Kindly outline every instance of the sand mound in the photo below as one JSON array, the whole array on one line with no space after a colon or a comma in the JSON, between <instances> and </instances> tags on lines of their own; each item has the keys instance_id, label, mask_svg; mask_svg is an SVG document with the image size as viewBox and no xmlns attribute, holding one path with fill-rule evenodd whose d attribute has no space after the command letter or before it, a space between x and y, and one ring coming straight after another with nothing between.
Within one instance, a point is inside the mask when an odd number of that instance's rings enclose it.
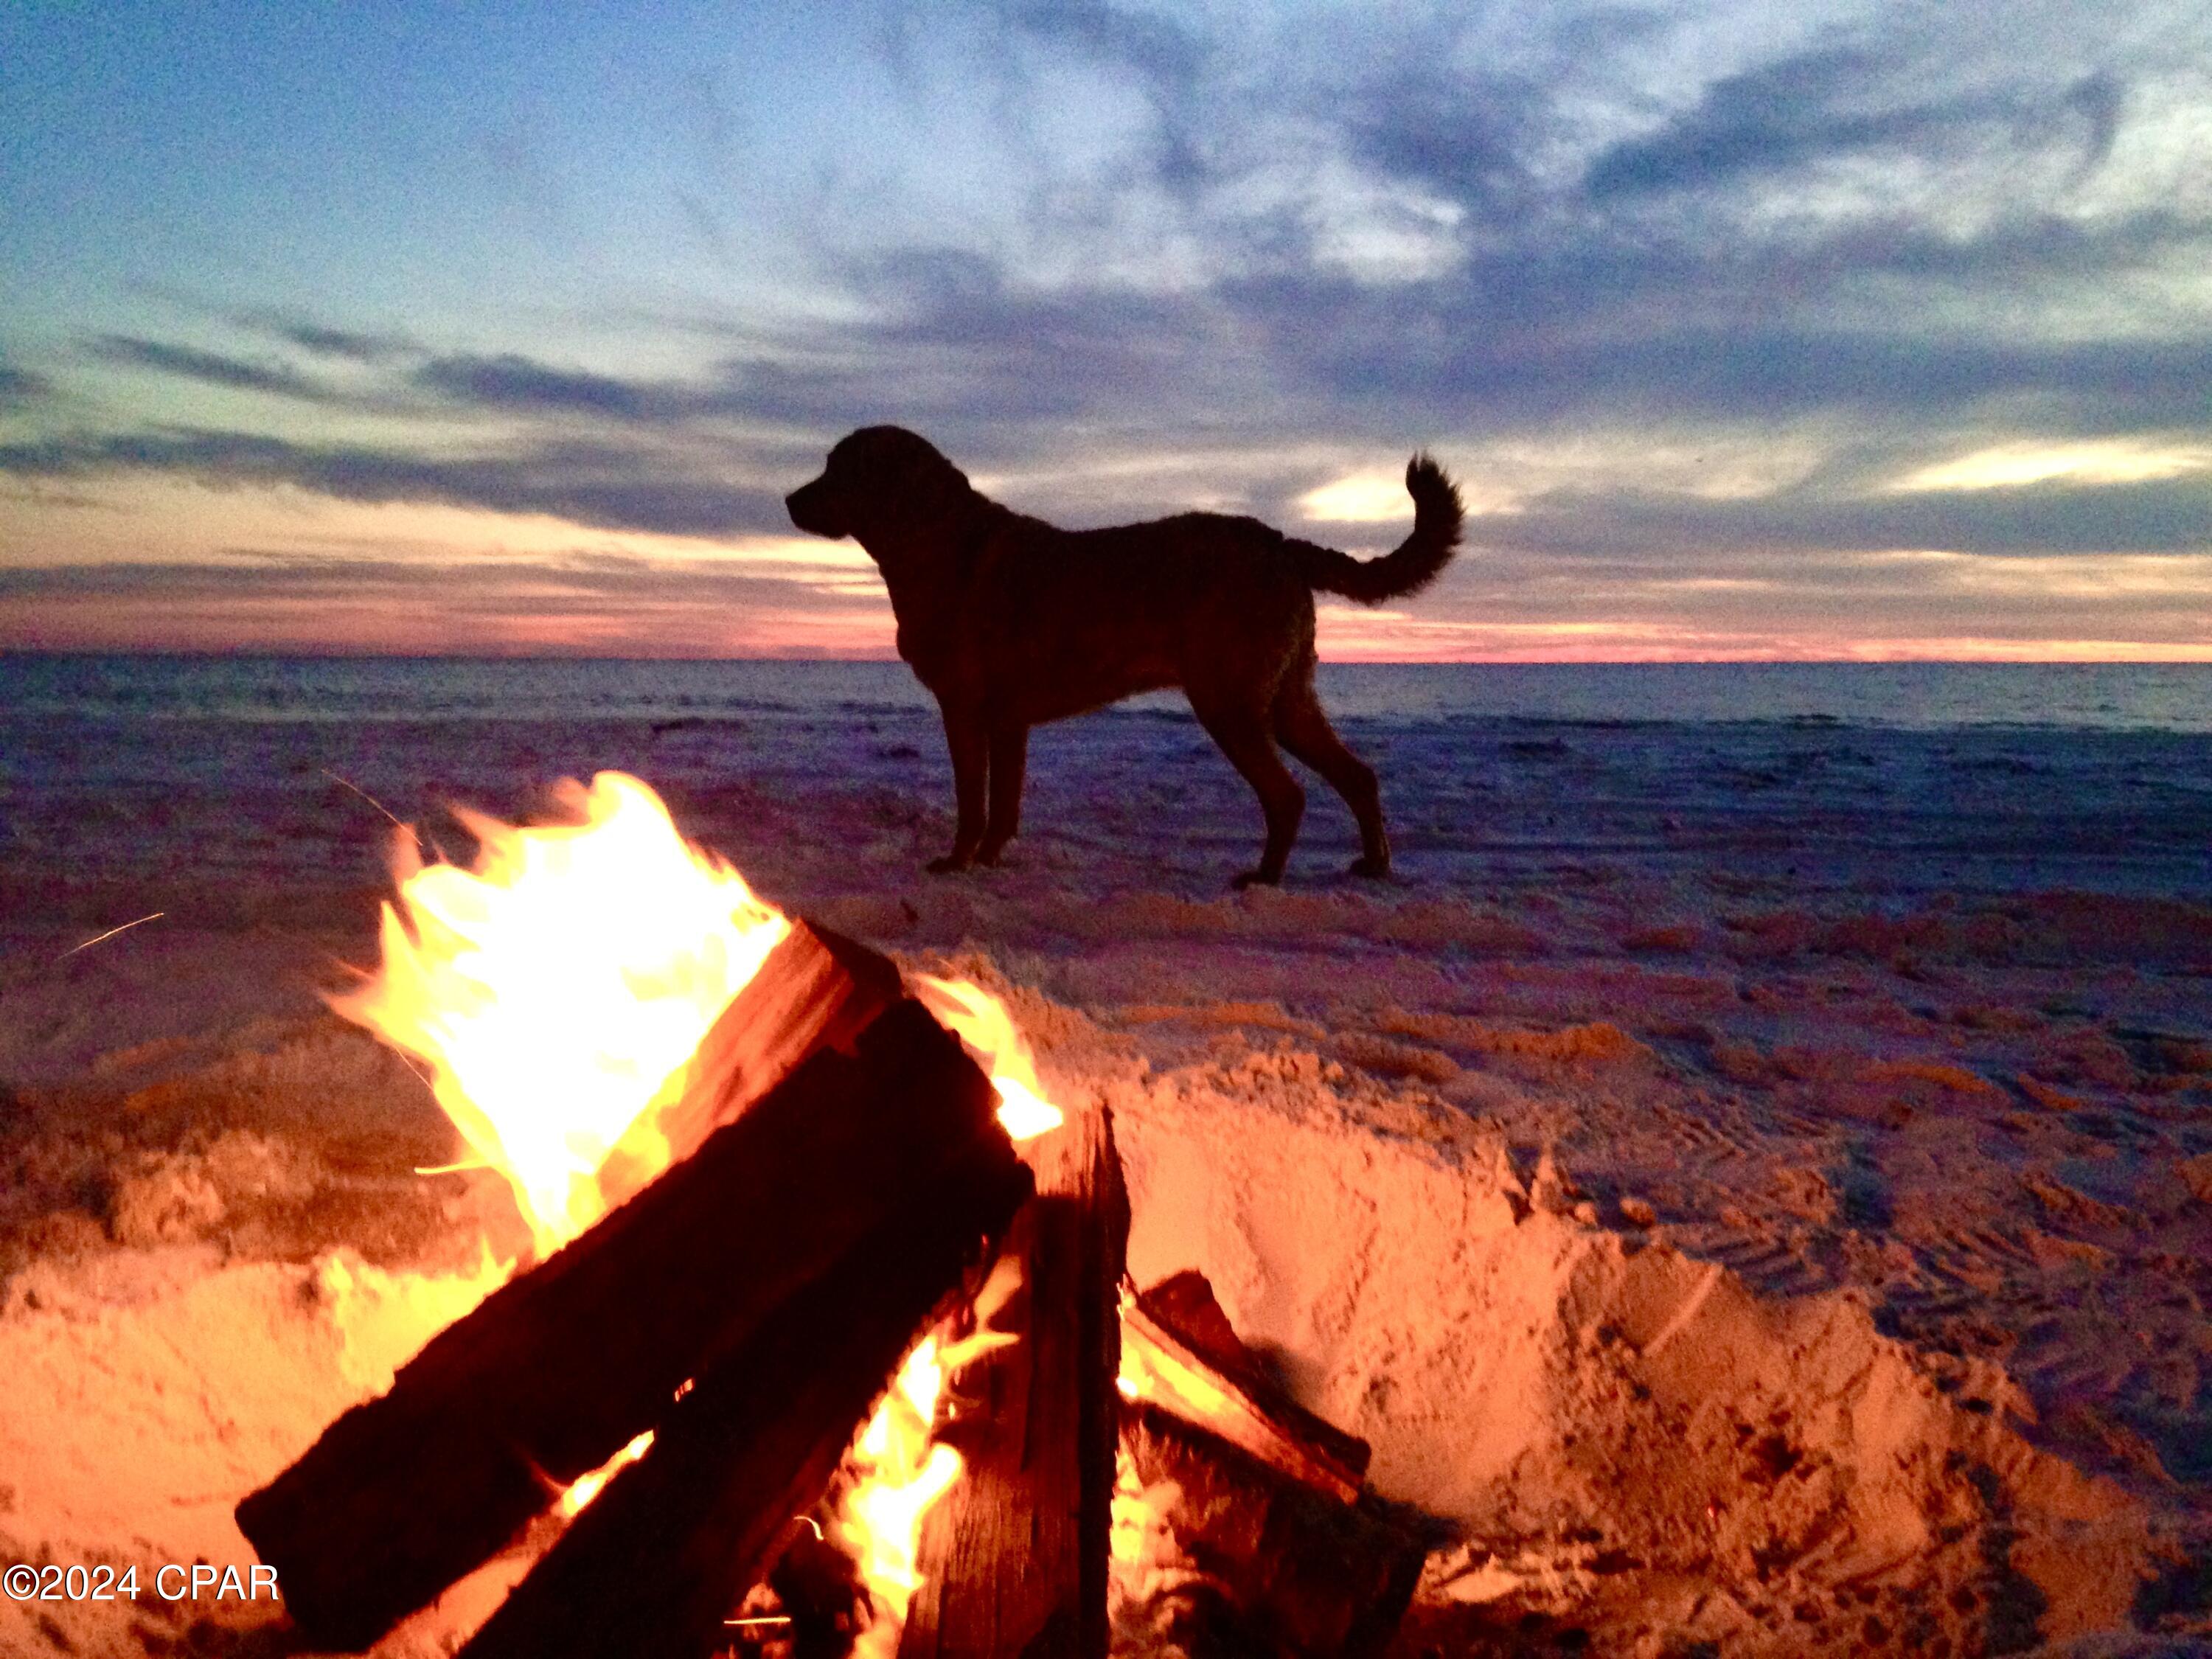
<instances>
[{"instance_id":1,"label":"sand mound","mask_svg":"<svg viewBox=\"0 0 2212 1659\"><path fill-rule=\"evenodd\" d=\"M1759 1297L1723 1266L1687 1257L1638 1225L1610 1231L1550 1159L1516 1171L1498 1131L1301 1049L1291 1039L1150 1076L1081 1021L1016 994L1031 1029L1058 1027L1054 1063L1101 1090L1115 1111L1133 1200L1130 1270L1141 1284L1191 1267L1207 1273L1234 1322L1305 1404L1373 1443L1376 1488L1444 1524L1407 1641L1511 1647L1545 1629L1606 1652L1666 1652L1710 1642L1724 1652L1991 1651L2124 1626L2159 1561L2148 1516L2130 1494L2031 1445L2020 1431L2033 1408L1996 1365L1925 1358L1878 1333L1862 1297L1839 1292L1788 1301ZM1629 1059L1613 1042L1575 1034L1562 1045L1577 1058Z\"/></svg>"}]
</instances>

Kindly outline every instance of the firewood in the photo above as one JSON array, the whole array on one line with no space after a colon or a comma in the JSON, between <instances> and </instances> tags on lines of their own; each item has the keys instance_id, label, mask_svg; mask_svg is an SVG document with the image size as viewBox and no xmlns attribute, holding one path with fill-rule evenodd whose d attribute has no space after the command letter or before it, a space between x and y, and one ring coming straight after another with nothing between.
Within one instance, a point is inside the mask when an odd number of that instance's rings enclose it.
<instances>
[{"instance_id":1,"label":"firewood","mask_svg":"<svg viewBox=\"0 0 2212 1659\"><path fill-rule=\"evenodd\" d=\"M1210 1654L1275 1653L1299 1659L1371 1659L1389 1645L1408 1606L1428 1549L1419 1532L1369 1497L1345 1504L1164 1411L1137 1407L1127 1413L1121 1441L1128 1479L1124 1502L1159 1504L1146 1540L1117 1553L1114 1565L1116 1633L1135 1646L1175 1646L1200 1659Z\"/></svg>"},{"instance_id":2,"label":"firewood","mask_svg":"<svg viewBox=\"0 0 2212 1659\"><path fill-rule=\"evenodd\" d=\"M792 1519L814 1504L904 1352L961 1287L963 1270L1006 1225L1030 1190L1029 1176L1002 1139L1003 1159L971 1159L773 1314L740 1349L711 1366L667 1415L645 1456L615 1476L463 1650L468 1659L699 1659L730 1641L723 1620L771 1564Z\"/></svg>"},{"instance_id":3,"label":"firewood","mask_svg":"<svg viewBox=\"0 0 2212 1659\"><path fill-rule=\"evenodd\" d=\"M963 1171L1009 1158L988 1079L918 1004L900 1002L872 1021L848 1054L822 1048L686 1158L579 1238L499 1291L428 1344L380 1398L349 1411L291 1468L238 1507L239 1526L283 1580L289 1611L307 1633L332 1646L362 1646L494 1553L561 1491L665 1417L677 1389L742 1346L773 1311L845 1261L857 1245ZM726 1073L701 1073L693 1087L712 1091Z\"/></svg>"},{"instance_id":4,"label":"firewood","mask_svg":"<svg viewBox=\"0 0 2212 1659\"><path fill-rule=\"evenodd\" d=\"M1361 1490L1372 1449L1290 1400L1237 1335L1202 1275L1188 1271L1151 1288L1122 1310L1124 1389L1135 1403L1123 1416L1123 1499L1133 1505L1115 1563L1117 1626L1152 1625L1142 1645L1164 1635L1188 1653L1273 1651L1311 1659L1365 1659L1386 1646L1404 1615L1427 1551L1419 1534Z\"/></svg>"},{"instance_id":5,"label":"firewood","mask_svg":"<svg viewBox=\"0 0 2212 1659\"><path fill-rule=\"evenodd\" d=\"M1370 1455L1370 1447L1302 1407L1267 1381L1255 1356L1237 1339L1203 1275L1188 1271L1157 1285L1123 1310L1123 1389L1128 1397L1191 1421L1294 1480L1345 1504L1358 1498Z\"/></svg>"},{"instance_id":6,"label":"firewood","mask_svg":"<svg viewBox=\"0 0 2212 1659\"><path fill-rule=\"evenodd\" d=\"M689 1065L685 1088L677 1103L651 1118L617 1147L599 1172L599 1182L611 1206L629 1198L665 1165L689 1157L714 1130L734 1120L817 1048L828 1047L848 1052L860 1031L904 994L897 965L879 953L802 918L708 1030ZM649 1143L665 1139L665 1152Z\"/></svg>"},{"instance_id":7,"label":"firewood","mask_svg":"<svg viewBox=\"0 0 2212 1659\"><path fill-rule=\"evenodd\" d=\"M1108 1551L1120 1402L1114 1384L1118 1356L1117 1303L1128 1229L1128 1208L1108 1112L1071 1109L1066 1124L1023 1149L1036 1175L1037 1194L1016 1218L1004 1255L1020 1265L1022 1285L993 1327L1019 1337L947 1381L961 1413L940 1434L964 1453L968 1472L926 1517L916 1563L924 1580L909 1607L899 1659L1103 1659L1108 1650Z\"/></svg>"}]
</instances>

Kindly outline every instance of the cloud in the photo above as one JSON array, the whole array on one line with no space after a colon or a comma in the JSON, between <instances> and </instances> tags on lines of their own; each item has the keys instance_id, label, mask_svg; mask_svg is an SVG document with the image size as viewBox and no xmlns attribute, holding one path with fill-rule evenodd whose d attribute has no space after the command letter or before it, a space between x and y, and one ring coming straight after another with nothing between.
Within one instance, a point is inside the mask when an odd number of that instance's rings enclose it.
<instances>
[{"instance_id":1,"label":"cloud","mask_svg":"<svg viewBox=\"0 0 2212 1659\"><path fill-rule=\"evenodd\" d=\"M320 403L331 402L335 395L328 386L283 366L253 362L191 347L130 336L104 335L89 343L94 354L106 360L209 384Z\"/></svg>"},{"instance_id":2,"label":"cloud","mask_svg":"<svg viewBox=\"0 0 2212 1659\"><path fill-rule=\"evenodd\" d=\"M308 351L368 364L383 362L408 349L404 343L392 337L301 321L289 321L271 319L268 325L281 337Z\"/></svg>"},{"instance_id":3,"label":"cloud","mask_svg":"<svg viewBox=\"0 0 2212 1659\"><path fill-rule=\"evenodd\" d=\"M492 356L458 356L434 358L415 372L416 383L441 395L486 408L550 412L574 412L630 419L647 414L652 400L648 390L637 384L600 374L556 369L514 353Z\"/></svg>"},{"instance_id":4,"label":"cloud","mask_svg":"<svg viewBox=\"0 0 2212 1659\"><path fill-rule=\"evenodd\" d=\"M27 407L48 397L52 390L52 384L45 376L0 362L0 410Z\"/></svg>"},{"instance_id":5,"label":"cloud","mask_svg":"<svg viewBox=\"0 0 2212 1659\"><path fill-rule=\"evenodd\" d=\"M1265 347L1282 385L1341 415L1388 413L1425 439L1441 425L1485 427L1647 415L1744 420L1846 411L1922 421L1954 418L1992 402L2010 402L2093 425L2173 427L2203 422L2212 370L2212 333L2184 329L2051 341L2030 331L1964 331L1900 316L1893 325L1835 309L1726 302L1735 289L1788 283L1791 264L1669 270L1665 256L1646 251L1615 264L1593 251L1528 260L1516 285L1504 270L1386 293L1325 276L1276 279L1231 290L1244 337ZM1528 295L1538 290L1548 302L1532 315Z\"/></svg>"},{"instance_id":6,"label":"cloud","mask_svg":"<svg viewBox=\"0 0 2212 1659\"><path fill-rule=\"evenodd\" d=\"M1211 45L1180 22L1158 12L1101 0L1012 0L1001 8L1006 22L1036 37L1066 42L1097 61L1127 67L1149 85L1174 93L1194 87L1212 51Z\"/></svg>"},{"instance_id":7,"label":"cloud","mask_svg":"<svg viewBox=\"0 0 2212 1659\"><path fill-rule=\"evenodd\" d=\"M1188 192L1202 185L1213 173L1201 94L1216 46L1188 27L1162 14L1100 0L1012 0L1001 7L1004 22L1032 39L1064 48L1094 64L1126 73L1150 106L1155 124L1152 178L1174 192Z\"/></svg>"},{"instance_id":8,"label":"cloud","mask_svg":"<svg viewBox=\"0 0 2212 1659\"><path fill-rule=\"evenodd\" d=\"M1547 89L1519 74L1470 71L1449 62L1439 42L1423 42L1425 48L1390 60L1387 73L1373 75L1338 114L1353 155L1394 179L1409 181L1464 205L1484 223L1507 223L1536 207L1541 191L1533 163L1548 112Z\"/></svg>"},{"instance_id":9,"label":"cloud","mask_svg":"<svg viewBox=\"0 0 2212 1659\"><path fill-rule=\"evenodd\" d=\"M1647 137L1622 141L1599 155L1588 169L1585 188L1596 202L1673 190L1707 189L1750 174L1788 172L1832 159L1874 154L1936 157L1994 139L2018 147L2073 141L2089 166L2109 152L2117 128L2122 89L2110 75L2093 74L2061 88L2014 87L1954 92L1936 97L1899 96L1896 88L1915 85L1910 65L1888 54L1857 47L1822 47L1718 79L1695 106Z\"/></svg>"},{"instance_id":10,"label":"cloud","mask_svg":"<svg viewBox=\"0 0 2212 1659\"><path fill-rule=\"evenodd\" d=\"M263 648L273 650L725 657L734 654L889 655L891 614L879 586L796 568L778 571L748 561L635 559L587 555L541 559L476 558L428 560L242 551L218 559L0 568L0 641L36 647L97 650Z\"/></svg>"},{"instance_id":11,"label":"cloud","mask_svg":"<svg viewBox=\"0 0 2212 1659\"><path fill-rule=\"evenodd\" d=\"M1523 15L1417 5L1351 14L1160 13L1108 0L975 0L960 29L911 28L919 69L894 133L943 130L943 148L909 156L807 147L850 111L795 92L762 191L716 193L678 179L670 209L746 269L812 259L805 304L658 318L696 354L693 374L623 373L607 331L638 325L637 289L577 288L579 308L520 350L459 332L426 345L288 310L227 315L244 343L231 356L118 329L94 348L109 362L374 417L377 443L330 441L332 430L52 429L0 447L0 470L40 477L140 469L237 485L291 484L349 501L446 502L611 528L713 537L786 531L780 497L845 429L884 420L916 427L978 477L1008 478L1018 505L1072 522L1110 522L1196 506L1255 512L1288 528L1319 511L1380 542L1405 503L1396 470L1413 447L1521 464L1468 476L1499 568L1559 574L1546 599L1562 615L1604 605L1613 583L1706 582L1709 599L1755 592L1779 570L1863 592L1869 551L1942 552L1968 562L2168 556L2212 547L2207 472L2129 459L2212 445L2212 343L2198 272L2212 264L2212 197L2142 184L2143 157L2187 176L2191 82L2117 37L2062 55L2000 23L1953 52L1926 16L1885 14L1846 25L1747 7ZM1543 451L1581 445L1625 464L1544 467ZM22 408L49 387L0 369L0 404ZM1706 439L1762 458L1695 472ZM546 167L562 179L560 132L545 130ZM732 167L726 134L696 147Z\"/></svg>"},{"instance_id":12,"label":"cloud","mask_svg":"<svg viewBox=\"0 0 2212 1659\"><path fill-rule=\"evenodd\" d=\"M2197 552L2212 549L2212 477L2201 473L2119 483L2083 483L2057 479L2008 489L1833 497L1803 490L1749 499L1711 501L1628 490L1555 495L1508 517L1480 521L1479 535L1510 547L1571 558L1597 556L1705 570L1734 554L1805 559L1832 553L1892 550L2004 556Z\"/></svg>"},{"instance_id":13,"label":"cloud","mask_svg":"<svg viewBox=\"0 0 2212 1659\"><path fill-rule=\"evenodd\" d=\"M167 430L0 445L0 472L34 477L77 476L137 469L180 474L216 484L293 484L344 500L370 502L428 501L556 515L582 525L706 537L789 532L780 491L734 483L635 447L584 441L529 444L508 453L444 458L348 445L313 445L239 433Z\"/></svg>"},{"instance_id":14,"label":"cloud","mask_svg":"<svg viewBox=\"0 0 2212 1659\"><path fill-rule=\"evenodd\" d=\"M1370 524L1410 522L1414 514L1402 475L1392 472L1365 472L1348 476L1305 493L1295 502L1298 515L1310 521L1334 524Z\"/></svg>"},{"instance_id":15,"label":"cloud","mask_svg":"<svg viewBox=\"0 0 2212 1659\"><path fill-rule=\"evenodd\" d=\"M2124 484L2183 477L2212 469L2212 444L2177 446L2138 441L2114 440L2053 443L2024 440L1986 448L1916 470L1889 486L1893 491L1965 490L2014 488L2061 478L2087 484Z\"/></svg>"},{"instance_id":16,"label":"cloud","mask_svg":"<svg viewBox=\"0 0 2212 1659\"><path fill-rule=\"evenodd\" d=\"M617 608L738 610L791 608L870 614L888 609L879 584L825 580L798 571L766 574L754 563L663 561L592 554L556 560L471 559L456 562L242 551L234 559L176 562L143 561L0 568L0 599L168 601L181 604L258 600L401 601L412 605L432 598L441 608L509 610L525 603L534 614L552 615Z\"/></svg>"},{"instance_id":17,"label":"cloud","mask_svg":"<svg viewBox=\"0 0 2212 1659\"><path fill-rule=\"evenodd\" d=\"M1494 429L1568 430L1661 419L1689 447L1700 422L1820 421L1858 408L1850 439L1797 486L1756 485L1727 501L1650 489L1632 469L1561 487L1469 475L1469 487L1522 508L1509 533L1513 544L1571 556L1641 544L1691 558L1728 548L1939 548L1978 552L2173 550L2212 543L2203 472L2069 465L2005 489L1900 494L1898 483L1949 456L1985 450L1989 410L2042 415L2052 453L2134 453L2130 428L2187 434L2212 377L2212 343L2161 340L1993 344L1749 328L1730 333L1685 330L1638 341L1550 341L1511 331L1456 343L1437 361L1383 341L1362 357L1362 328L1405 331L1370 295L1340 283L1282 293L1273 315L1331 322L1328 346L1276 364L1279 386L1297 369L1314 377L1305 396L1279 397L1255 418L1214 422L1224 465L1172 486L1230 510L1255 509L1285 525L1346 504L1312 492L1346 473L1324 458L1347 445L1398 449L1465 432L1469 386ZM1150 516L1191 501L1162 492L1165 453L1237 369L1191 381L1194 367L1219 362L1218 319L1200 304L1161 296L1007 295L987 271L957 269L869 328L848 356L733 357L696 384L572 375L516 356L471 360L454 393L485 410L548 417L471 452L303 442L258 434L174 428L0 444L0 471L39 477L141 469L233 484L290 483L348 501L438 502L556 516L594 527L712 537L787 532L781 495L847 427L888 418L918 426L973 472L1014 464L1045 477L1026 504L1052 510L1052 470L1125 455L1106 485L1078 489L1090 520ZM1299 433L1317 459L1304 466L1270 457ZM1402 487L1378 471L1376 501L1402 511ZM1139 398L1118 435L1098 412ZM1983 442L1943 441L1946 418Z\"/></svg>"}]
</instances>

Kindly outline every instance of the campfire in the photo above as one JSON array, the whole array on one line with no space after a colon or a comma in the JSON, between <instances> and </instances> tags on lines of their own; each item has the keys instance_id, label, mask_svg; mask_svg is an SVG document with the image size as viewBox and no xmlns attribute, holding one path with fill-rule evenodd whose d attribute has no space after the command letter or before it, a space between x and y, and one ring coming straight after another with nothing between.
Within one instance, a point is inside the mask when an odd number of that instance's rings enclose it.
<instances>
[{"instance_id":1,"label":"campfire","mask_svg":"<svg viewBox=\"0 0 2212 1659\"><path fill-rule=\"evenodd\" d=\"M498 1290L433 1338L380 1395L341 1415L300 1460L238 1507L239 1526L279 1577L292 1619L313 1642L360 1650L495 1557L520 1550L536 1559L465 1646L470 1656L574 1654L1018 1655L1225 1644L1314 1655L1376 1651L1396 1627L1422 1559L1417 1541L1360 1493L1367 1450L1277 1391L1194 1273L1135 1295L1122 1278L1128 1218L1109 1115L1100 1103L1051 1103L1007 1010L979 984L903 973L874 951L766 905L725 862L686 843L645 784L609 773L562 792L565 822L526 828L465 817L480 848L474 869L406 860L382 927L382 968L335 1005L417 1062L471 1154L507 1182L533 1244Z\"/></svg>"}]
</instances>

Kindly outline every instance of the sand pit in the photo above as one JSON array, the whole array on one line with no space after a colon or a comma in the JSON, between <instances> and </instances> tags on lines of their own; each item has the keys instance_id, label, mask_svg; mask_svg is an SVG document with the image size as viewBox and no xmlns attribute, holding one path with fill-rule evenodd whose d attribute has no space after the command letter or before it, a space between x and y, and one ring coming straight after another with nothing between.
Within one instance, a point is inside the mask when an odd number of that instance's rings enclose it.
<instances>
[{"instance_id":1,"label":"sand pit","mask_svg":"<svg viewBox=\"0 0 2212 1659\"><path fill-rule=\"evenodd\" d=\"M1528 1616L1658 1642L1740 1637L1783 1650L1843 1650L1860 1639L1868 1616L1853 1590L1879 1586L1879 1618L1923 1650L1938 1634L1971 1651L2056 1605L2072 1630L2124 1623L2148 1546L2144 1515L2124 1494L2025 1445L2003 1419L2020 1401L1994 1373L1961 1396L1877 1334L1863 1305L1838 1292L1787 1305L1761 1301L1722 1267L1579 1218L1565 1175L1547 1164L1524 1184L1498 1153L1333 1101L1310 1060L1283 1056L1174 1084L1170 1109L1131 1115L1140 1270L1188 1262L1212 1274L1236 1319L1273 1350L1304 1398L1376 1443L1378 1489L1455 1524L1465 1540L1431 1560L1429 1597L1469 1610L1461 1620L1431 1607L1433 1625L1526 1636ZM1486 1621L1477 1610L1500 1602L1509 1616Z\"/></svg>"},{"instance_id":2,"label":"sand pit","mask_svg":"<svg viewBox=\"0 0 2212 1659\"><path fill-rule=\"evenodd\" d=\"M1405 1640L1461 1650L1578 1631L1605 1651L1849 1652L1893 1639L1906 1650L1973 1653L2123 1626L2165 1557L2145 1504L2022 1437L2029 1402L1996 1365L1936 1366L1876 1330L1863 1299L1844 1292L1778 1300L1582 1196L1555 1162L1517 1163L1503 1133L1424 1095L1348 1069L1285 1036L1154 1073L1130 1040L1005 981L972 953L953 964L1000 987L1037 1042L1049 1086L1103 1097L1116 1115L1133 1199L1132 1272L1146 1284L1189 1266L1207 1273L1233 1320L1304 1403L1373 1442L1375 1487L1432 1521L1437 1543ZM0 1455L10 1475L0 1539L21 1559L114 1564L251 1560L228 1511L494 1281L477 1212L498 1202L480 1176L421 1178L459 1189L380 1265L334 1236L300 1259L318 1230L344 1231L331 1188L399 1173L342 1170L347 1146L325 1139L328 1099L393 1088L380 1051L315 1019L259 1056L142 1090L136 1110L190 1097L203 1127L225 1100L259 1128L225 1127L201 1151L153 1158L107 1196L103 1217L64 1204L48 1212L49 1238L76 1215L78 1244L21 1267L0 1310L0 1370L11 1379ZM247 1640L268 1607L180 1607L143 1595L137 1606L6 1608L7 1650L162 1652L172 1641ZM462 1612L396 1632L380 1653L434 1652Z\"/></svg>"}]
</instances>

